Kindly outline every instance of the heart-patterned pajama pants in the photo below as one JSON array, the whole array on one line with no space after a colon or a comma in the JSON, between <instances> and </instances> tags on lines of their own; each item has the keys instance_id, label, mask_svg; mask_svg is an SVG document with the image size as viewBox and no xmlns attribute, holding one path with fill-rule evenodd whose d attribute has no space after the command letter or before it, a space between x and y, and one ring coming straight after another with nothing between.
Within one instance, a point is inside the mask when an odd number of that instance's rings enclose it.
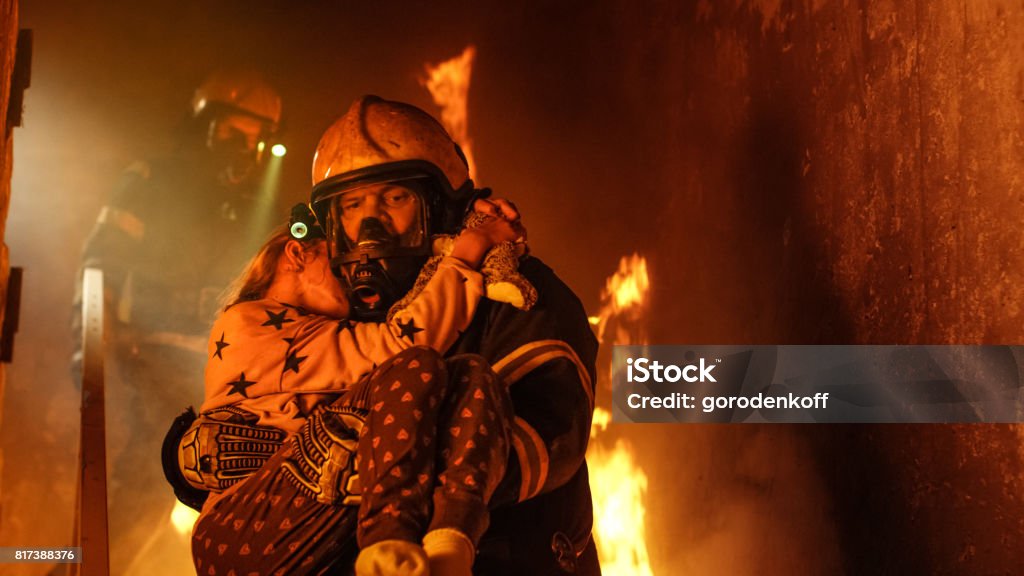
<instances>
[{"instance_id":1,"label":"heart-patterned pajama pants","mask_svg":"<svg viewBox=\"0 0 1024 576\"><path fill-rule=\"evenodd\" d=\"M427 530L455 527L477 542L488 525L488 502L504 473L508 459L509 441L508 432L513 417L509 395L484 359L471 354L445 359L428 348L416 347L396 355L330 405L317 410L265 465L205 508L193 531L193 558L199 576L227 576L332 574L357 537L360 548L389 538L418 542Z\"/></svg>"}]
</instances>

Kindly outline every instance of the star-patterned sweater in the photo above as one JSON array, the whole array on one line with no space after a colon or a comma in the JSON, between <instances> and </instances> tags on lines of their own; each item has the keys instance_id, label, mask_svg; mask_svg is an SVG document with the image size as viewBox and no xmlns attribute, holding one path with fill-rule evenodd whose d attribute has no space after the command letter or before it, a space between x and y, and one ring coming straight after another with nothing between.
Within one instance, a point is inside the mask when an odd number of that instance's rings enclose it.
<instances>
[{"instance_id":1,"label":"star-patterned sweater","mask_svg":"<svg viewBox=\"0 0 1024 576\"><path fill-rule=\"evenodd\" d=\"M239 303L224 311L214 323L208 345L208 359L205 375L205 398L201 412L233 405L258 415L260 425L272 426L290 433L296 432L316 405L334 398L396 353L415 345L425 345L444 353L470 324L484 290L482 276L459 259L445 258L423 292L403 311L386 323L361 323L310 313L290 303L267 299Z\"/></svg>"}]
</instances>

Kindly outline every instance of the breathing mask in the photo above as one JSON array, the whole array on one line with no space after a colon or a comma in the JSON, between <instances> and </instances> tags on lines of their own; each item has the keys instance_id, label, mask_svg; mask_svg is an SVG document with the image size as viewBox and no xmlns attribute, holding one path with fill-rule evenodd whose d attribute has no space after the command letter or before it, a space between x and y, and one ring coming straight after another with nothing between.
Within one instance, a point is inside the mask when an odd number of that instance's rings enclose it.
<instances>
[{"instance_id":1,"label":"breathing mask","mask_svg":"<svg viewBox=\"0 0 1024 576\"><path fill-rule=\"evenodd\" d=\"M312 208L327 238L332 270L348 284L353 318L360 321L383 321L389 307L411 288L421 268L431 253L431 235L451 228L447 221L458 218L446 215L451 209L446 206L437 187L436 169L427 163L411 161L387 170L374 169L345 174L342 178L326 180L314 188Z\"/></svg>"}]
</instances>

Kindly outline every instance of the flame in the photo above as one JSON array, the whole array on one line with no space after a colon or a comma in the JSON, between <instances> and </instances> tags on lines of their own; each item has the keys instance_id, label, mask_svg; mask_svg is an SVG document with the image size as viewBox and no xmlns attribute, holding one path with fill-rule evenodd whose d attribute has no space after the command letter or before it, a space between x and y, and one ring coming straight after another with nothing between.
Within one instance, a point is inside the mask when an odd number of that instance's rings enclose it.
<instances>
[{"instance_id":1,"label":"flame","mask_svg":"<svg viewBox=\"0 0 1024 576\"><path fill-rule=\"evenodd\" d=\"M608 576L653 576L646 545L645 502L648 478L635 459L632 445L620 437L612 444L605 439L610 433L611 413L606 409L596 408L591 427L591 441L587 456L595 518L594 532L602 572ZM649 280L646 259L636 253L621 259L617 270L607 281L601 296L601 308L598 315L589 317L602 345L629 344L646 344L645 318L648 304ZM614 326L610 337L606 338L606 328Z\"/></svg>"},{"instance_id":2,"label":"flame","mask_svg":"<svg viewBox=\"0 0 1024 576\"><path fill-rule=\"evenodd\" d=\"M630 256L624 257L620 260L618 271L607 280L605 289L602 295L602 300L610 300L613 312L620 312L633 307L645 306L649 287L649 280L646 259L635 253Z\"/></svg>"},{"instance_id":3,"label":"flame","mask_svg":"<svg viewBox=\"0 0 1024 576\"><path fill-rule=\"evenodd\" d=\"M646 473L635 463L632 446L620 438L611 450L593 444L587 455L595 513L595 537L602 573L608 576L653 576L646 546L645 520L646 510L644 502L648 482ZM594 413L603 412L607 415L607 411L599 409Z\"/></svg>"},{"instance_id":4,"label":"flame","mask_svg":"<svg viewBox=\"0 0 1024 576\"><path fill-rule=\"evenodd\" d=\"M591 427L590 438L595 438L607 429L611 419L610 411L597 407L594 412Z\"/></svg>"},{"instance_id":5,"label":"flame","mask_svg":"<svg viewBox=\"0 0 1024 576\"><path fill-rule=\"evenodd\" d=\"M196 511L177 500L173 509L170 515L170 521L178 533L184 535L190 535L197 519L199 515Z\"/></svg>"},{"instance_id":6,"label":"flame","mask_svg":"<svg viewBox=\"0 0 1024 576\"><path fill-rule=\"evenodd\" d=\"M435 65L426 65L427 78L421 80L421 84L426 87L431 94L435 103L441 108L441 121L445 128L462 149L468 163L470 177L475 179L476 165L472 153L468 127L468 95L473 63L476 52L475 46L469 44L460 55Z\"/></svg>"},{"instance_id":7,"label":"flame","mask_svg":"<svg viewBox=\"0 0 1024 576\"><path fill-rule=\"evenodd\" d=\"M589 319L596 327L598 339L604 344L605 338L605 331L612 319L616 319L623 323L632 323L633 335L620 330L613 338L611 344L633 344L640 345L647 344L646 335L642 322L647 310L650 283L646 259L636 253L620 258L618 270L607 279L605 288L601 292L601 308L598 315Z\"/></svg>"}]
</instances>

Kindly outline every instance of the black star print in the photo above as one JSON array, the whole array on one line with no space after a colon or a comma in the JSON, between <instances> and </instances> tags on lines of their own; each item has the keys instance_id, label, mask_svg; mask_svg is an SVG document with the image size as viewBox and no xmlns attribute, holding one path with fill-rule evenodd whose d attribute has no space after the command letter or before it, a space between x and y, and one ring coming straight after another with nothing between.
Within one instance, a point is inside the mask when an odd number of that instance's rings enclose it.
<instances>
[{"instance_id":1,"label":"black star print","mask_svg":"<svg viewBox=\"0 0 1024 576\"><path fill-rule=\"evenodd\" d=\"M281 303L284 307L295 310L299 316L305 316L310 315L308 311L302 307L289 304Z\"/></svg>"},{"instance_id":2,"label":"black star print","mask_svg":"<svg viewBox=\"0 0 1024 576\"><path fill-rule=\"evenodd\" d=\"M401 330L401 337L407 337L410 342L414 342L414 335L419 332L424 330L415 326L414 319L410 319L408 323L404 324L399 320L397 323Z\"/></svg>"},{"instance_id":3,"label":"black star print","mask_svg":"<svg viewBox=\"0 0 1024 576\"><path fill-rule=\"evenodd\" d=\"M288 346L292 345L295 339L294 337L290 338L283 338L281 339L290 345Z\"/></svg>"},{"instance_id":4,"label":"black star print","mask_svg":"<svg viewBox=\"0 0 1024 576\"><path fill-rule=\"evenodd\" d=\"M255 381L247 381L243 371L237 381L228 382L231 384L231 389L228 393L228 395L237 393L248 399L247 388L255 384Z\"/></svg>"},{"instance_id":5,"label":"black star print","mask_svg":"<svg viewBox=\"0 0 1024 576\"><path fill-rule=\"evenodd\" d=\"M286 357L284 372L291 370L298 374L299 371L299 365L309 356L298 356L294 351Z\"/></svg>"},{"instance_id":6,"label":"black star print","mask_svg":"<svg viewBox=\"0 0 1024 576\"><path fill-rule=\"evenodd\" d=\"M223 331L221 337L219 341L215 342L217 348L213 355L222 360L223 360L222 352L224 348L231 345L224 340L225 335Z\"/></svg>"},{"instance_id":7,"label":"black star print","mask_svg":"<svg viewBox=\"0 0 1024 576\"><path fill-rule=\"evenodd\" d=\"M268 320L261 325L264 326L274 326L277 330L281 330L283 328L283 324L287 323L294 322L294 319L286 319L287 312L287 308L278 313L274 313L268 310L266 312L268 316Z\"/></svg>"},{"instance_id":8,"label":"black star print","mask_svg":"<svg viewBox=\"0 0 1024 576\"><path fill-rule=\"evenodd\" d=\"M345 319L338 322L336 329L336 335L342 331L349 328L351 324L350 324L349 320Z\"/></svg>"}]
</instances>

